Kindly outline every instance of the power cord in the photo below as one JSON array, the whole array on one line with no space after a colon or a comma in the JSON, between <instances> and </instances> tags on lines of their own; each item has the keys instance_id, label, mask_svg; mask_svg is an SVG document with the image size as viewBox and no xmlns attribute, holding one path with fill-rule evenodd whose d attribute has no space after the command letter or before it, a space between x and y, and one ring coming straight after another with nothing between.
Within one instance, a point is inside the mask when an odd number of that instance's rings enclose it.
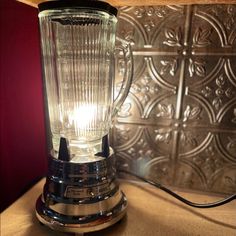
<instances>
[{"instance_id":1,"label":"power cord","mask_svg":"<svg viewBox=\"0 0 236 236\"><path fill-rule=\"evenodd\" d=\"M132 176L143 181L152 185L164 191L177 199L182 202L192 207L199 208L211 208L220 206L230 202L234 200L236 200L236 194L234 194L228 197L218 201L211 203L202 204L200 203L195 203L188 200L182 197L166 187L159 183L145 178L134 173L126 170L120 169L118 169L118 172L121 172Z\"/></svg>"}]
</instances>

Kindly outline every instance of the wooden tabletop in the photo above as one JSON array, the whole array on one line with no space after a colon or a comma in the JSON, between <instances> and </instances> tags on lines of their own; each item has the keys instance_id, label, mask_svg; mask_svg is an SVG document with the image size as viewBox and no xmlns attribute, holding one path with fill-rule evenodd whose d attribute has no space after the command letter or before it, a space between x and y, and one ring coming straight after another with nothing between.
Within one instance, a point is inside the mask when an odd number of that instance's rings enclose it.
<instances>
[{"instance_id":1,"label":"wooden tabletop","mask_svg":"<svg viewBox=\"0 0 236 236\"><path fill-rule=\"evenodd\" d=\"M160 190L145 184L133 182L122 182L120 186L127 196L129 203L127 215L121 222L107 229L95 233L85 234L89 236L168 236L236 236L236 201L220 207L209 209L197 209L186 206L179 202ZM42 190L45 180L43 179L1 214L1 236L53 236L72 235L52 231L46 227L39 224L36 218L34 209L36 200ZM192 201L199 202L212 202L220 199L219 196L208 195L195 193L183 192L177 192Z\"/></svg>"}]
</instances>

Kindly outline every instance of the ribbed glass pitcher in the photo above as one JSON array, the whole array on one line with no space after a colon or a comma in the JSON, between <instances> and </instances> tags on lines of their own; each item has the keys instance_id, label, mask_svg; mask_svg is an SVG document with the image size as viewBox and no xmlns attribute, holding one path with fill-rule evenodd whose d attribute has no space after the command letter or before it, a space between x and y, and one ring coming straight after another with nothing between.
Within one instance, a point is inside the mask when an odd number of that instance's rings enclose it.
<instances>
[{"instance_id":1,"label":"ribbed glass pitcher","mask_svg":"<svg viewBox=\"0 0 236 236\"><path fill-rule=\"evenodd\" d=\"M116 37L115 36L117 20L116 15L116 9L110 7L103 2L89 1L75 1L57 1L56 5L49 2L46 10L39 7L39 17L41 38L42 58L44 77L46 105L48 108L48 136L50 154L57 159L62 139L66 142L71 161L80 162L84 162L93 161L97 153L101 151L101 146L102 138L108 134L114 109L122 103L127 95L131 83L132 71L132 64L129 47L123 41L121 44L125 51L126 71L124 74L124 83L118 97L120 99L113 104L115 71L115 61L114 54Z\"/></svg>"}]
</instances>

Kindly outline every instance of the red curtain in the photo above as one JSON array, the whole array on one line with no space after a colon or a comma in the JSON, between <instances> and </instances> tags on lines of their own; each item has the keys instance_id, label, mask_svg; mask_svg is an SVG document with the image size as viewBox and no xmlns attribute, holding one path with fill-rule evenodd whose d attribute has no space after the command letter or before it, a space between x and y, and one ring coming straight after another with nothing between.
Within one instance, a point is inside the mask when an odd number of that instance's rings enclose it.
<instances>
[{"instance_id":1,"label":"red curtain","mask_svg":"<svg viewBox=\"0 0 236 236\"><path fill-rule=\"evenodd\" d=\"M0 0L0 65L1 97L0 116L1 122L0 163L1 211L16 199L40 177L44 175L46 171L46 155L43 107L42 82L41 79L40 53L38 25L37 13L37 9L12 0Z\"/></svg>"}]
</instances>

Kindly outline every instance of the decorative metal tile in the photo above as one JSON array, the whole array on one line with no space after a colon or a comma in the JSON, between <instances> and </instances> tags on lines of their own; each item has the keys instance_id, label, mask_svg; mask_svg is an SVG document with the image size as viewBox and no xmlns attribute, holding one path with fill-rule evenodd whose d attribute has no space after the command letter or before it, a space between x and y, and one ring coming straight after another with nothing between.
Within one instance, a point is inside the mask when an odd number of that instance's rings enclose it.
<instances>
[{"instance_id":1,"label":"decorative metal tile","mask_svg":"<svg viewBox=\"0 0 236 236\"><path fill-rule=\"evenodd\" d=\"M126 168L168 185L190 189L223 193L231 193L236 191L236 23L236 5L190 5L189 6L121 7L119 17L118 36L130 42L134 57L134 79L128 97L116 117L112 133L112 141L117 157L117 165L121 168ZM124 73L124 61L118 58L117 81L117 92L121 84L122 73Z\"/></svg>"}]
</instances>

